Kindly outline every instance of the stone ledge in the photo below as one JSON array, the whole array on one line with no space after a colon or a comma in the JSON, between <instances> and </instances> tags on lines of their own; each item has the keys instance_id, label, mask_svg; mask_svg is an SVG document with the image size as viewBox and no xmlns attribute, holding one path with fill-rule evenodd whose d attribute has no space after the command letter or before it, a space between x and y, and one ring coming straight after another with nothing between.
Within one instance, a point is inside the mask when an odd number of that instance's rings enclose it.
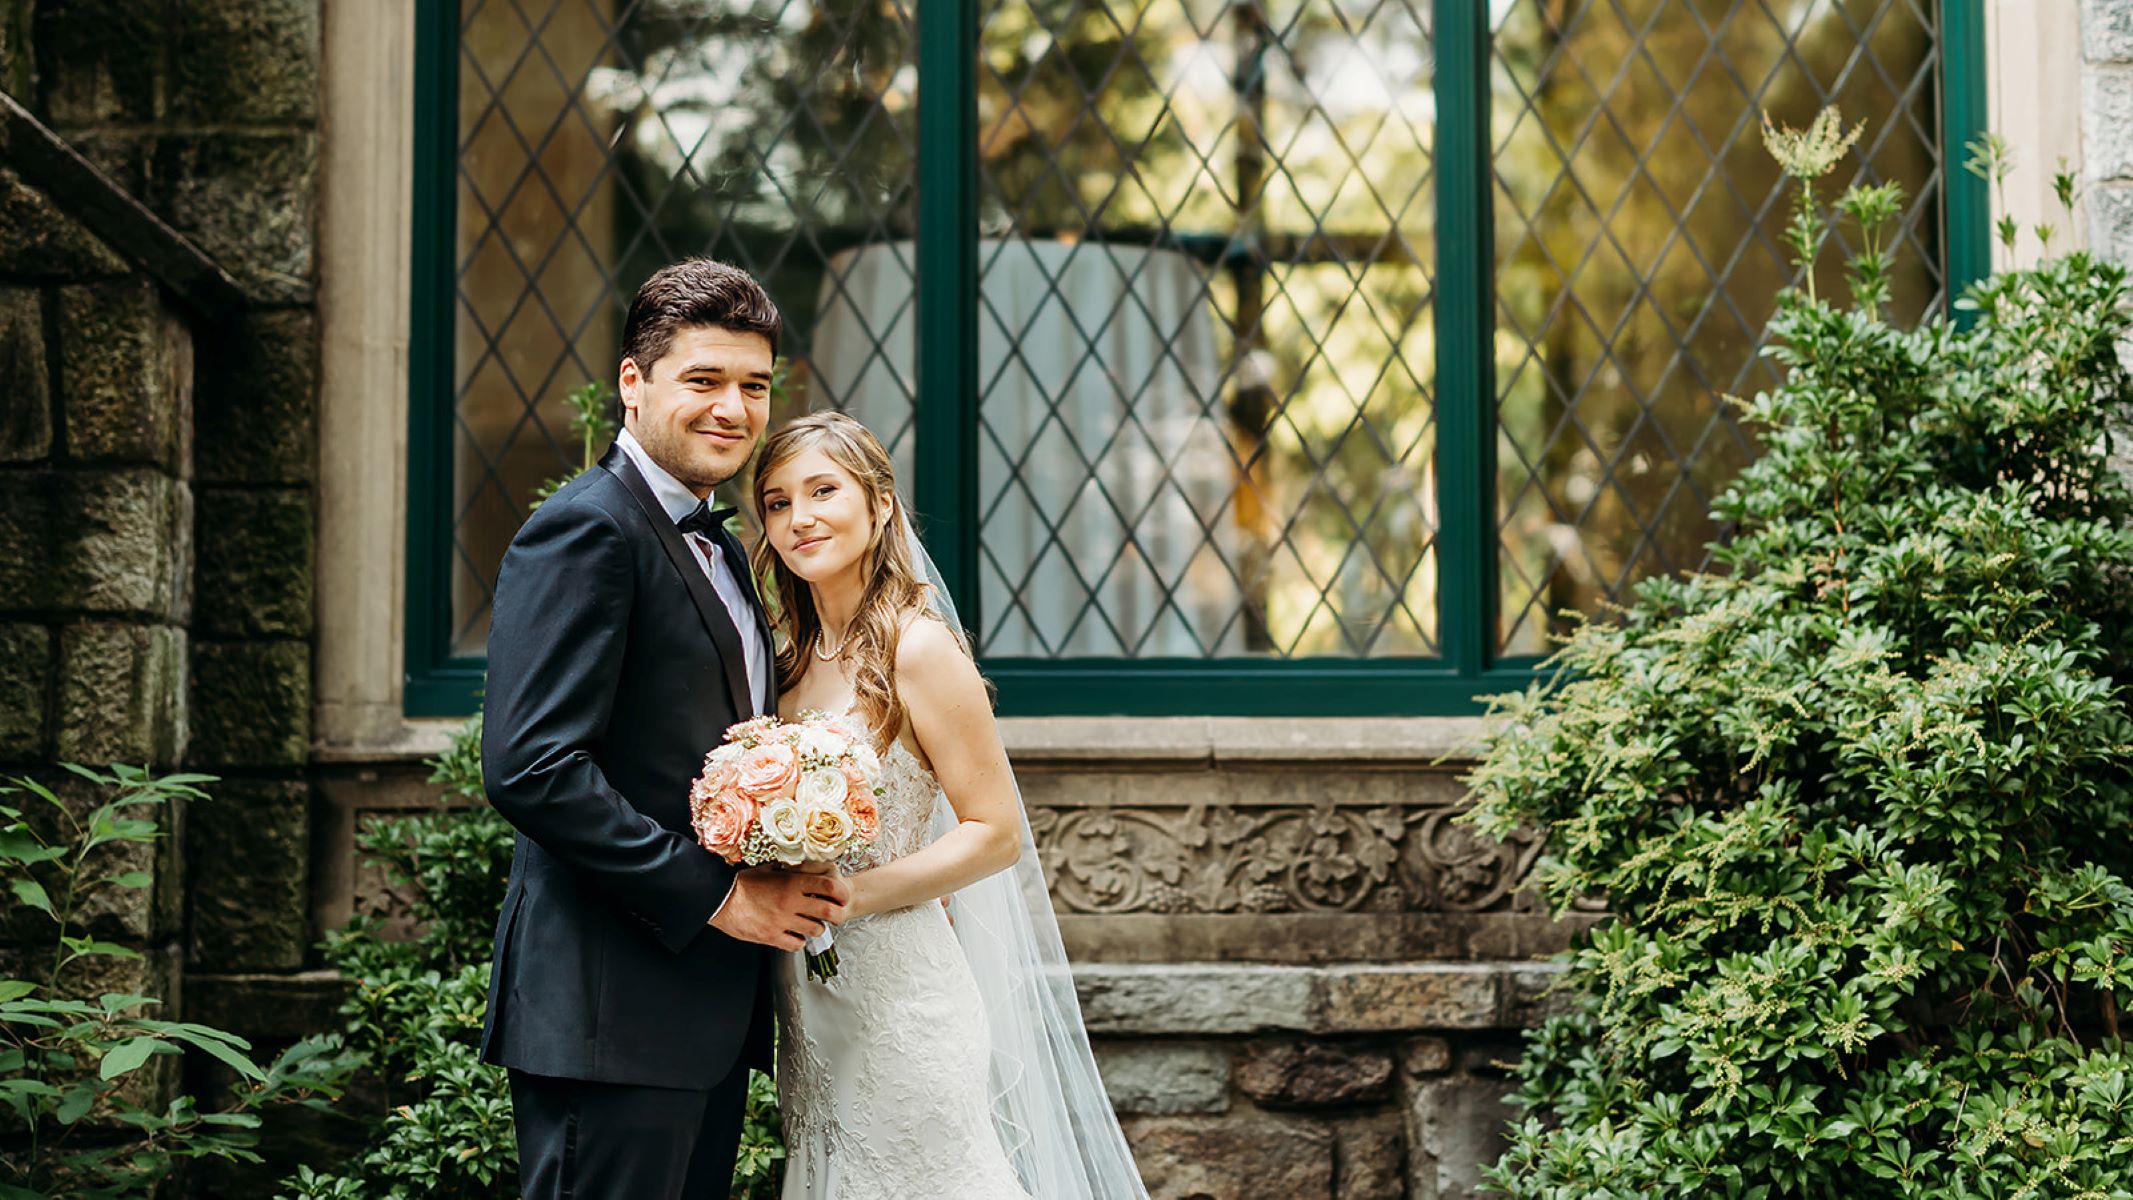
<instances>
[{"instance_id":1,"label":"stone ledge","mask_svg":"<svg viewBox=\"0 0 2133 1200\"><path fill-rule=\"evenodd\" d=\"M1084 963L1074 968L1086 1024L1092 1033L1109 1035L1244 1034L1275 1031L1314 1034L1390 1033L1432 1030L1518 1029L1533 1023L1552 1006L1537 999L1562 972L1554 963L1427 963L1309 967L1272 965Z\"/></svg>"},{"instance_id":2,"label":"stone ledge","mask_svg":"<svg viewBox=\"0 0 2133 1200\"><path fill-rule=\"evenodd\" d=\"M1080 963L1073 970L1088 1031L1101 1037L1248 1034L1275 1032L1314 1034L1400 1033L1437 1030L1515 1030L1537 1022L1545 1007L1532 1001L1560 978L1563 969L1553 963L1347 965L1327 967ZM252 1036L291 1037L338 1027L337 1008L346 990L340 974L330 969L281 974L187 974L185 991L189 1018Z\"/></svg>"},{"instance_id":3,"label":"stone ledge","mask_svg":"<svg viewBox=\"0 0 2133 1200\"><path fill-rule=\"evenodd\" d=\"M1345 763L1372 766L1464 765L1477 755L1489 722L1478 717L1357 718L1244 718L1012 717L999 720L1003 740L1016 765L1033 767L1194 765L1223 766ZM378 764L419 761L442 752L463 721L447 718L403 720L377 741L361 744L316 744L311 751L313 762L337 764Z\"/></svg>"}]
</instances>

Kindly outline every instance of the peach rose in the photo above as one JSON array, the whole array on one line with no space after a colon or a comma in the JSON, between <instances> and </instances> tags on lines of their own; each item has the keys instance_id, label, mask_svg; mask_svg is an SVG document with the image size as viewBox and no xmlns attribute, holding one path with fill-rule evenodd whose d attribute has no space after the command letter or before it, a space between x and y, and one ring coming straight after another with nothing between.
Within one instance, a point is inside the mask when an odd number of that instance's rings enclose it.
<instances>
[{"instance_id":1,"label":"peach rose","mask_svg":"<svg viewBox=\"0 0 2133 1200\"><path fill-rule=\"evenodd\" d=\"M879 810L871 790L863 786L854 786L846 798L846 811L850 817L857 836L870 843L878 835L880 826Z\"/></svg>"},{"instance_id":2,"label":"peach rose","mask_svg":"<svg viewBox=\"0 0 2133 1200\"><path fill-rule=\"evenodd\" d=\"M797 781L799 773L798 758L788 744L767 743L748 749L736 761L733 788L743 796L760 804L787 793Z\"/></svg>"},{"instance_id":3,"label":"peach rose","mask_svg":"<svg viewBox=\"0 0 2133 1200\"><path fill-rule=\"evenodd\" d=\"M848 797L866 796L871 800L873 793L873 785L866 773L853 761L847 760L840 764L846 780Z\"/></svg>"},{"instance_id":4,"label":"peach rose","mask_svg":"<svg viewBox=\"0 0 2133 1200\"><path fill-rule=\"evenodd\" d=\"M839 854L854 831L854 823L843 809L828 808L811 810L806 814L805 845L810 857L817 860L828 860Z\"/></svg>"},{"instance_id":5,"label":"peach rose","mask_svg":"<svg viewBox=\"0 0 2133 1200\"><path fill-rule=\"evenodd\" d=\"M723 795L698 808L694 824L701 844L713 852L732 860L737 858L752 817L751 807L735 796Z\"/></svg>"}]
</instances>

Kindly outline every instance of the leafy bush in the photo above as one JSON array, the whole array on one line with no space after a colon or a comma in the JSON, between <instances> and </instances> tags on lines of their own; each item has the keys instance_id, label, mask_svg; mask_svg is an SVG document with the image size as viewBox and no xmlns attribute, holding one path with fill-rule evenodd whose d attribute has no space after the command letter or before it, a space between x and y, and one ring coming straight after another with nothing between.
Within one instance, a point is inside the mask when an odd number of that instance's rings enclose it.
<instances>
[{"instance_id":1,"label":"leafy bush","mask_svg":"<svg viewBox=\"0 0 2133 1200\"><path fill-rule=\"evenodd\" d=\"M154 812L179 801L205 802L207 775L153 775L141 768L117 766L107 772L61 764L92 789L88 802L76 806L30 777L0 782L0 866L14 900L9 923L16 932L41 931L8 973L36 976L0 980L0 1098L13 1114L0 1143L0 1200L53 1196L147 1197L185 1160L211 1158L254 1162L259 1110L334 1094L350 1065L333 1039L306 1039L264 1067L253 1061L245 1039L205 1025L153 1018L159 998L113 991L87 996L115 960L141 960L142 952L98 937L89 927L101 915L140 903L123 895L153 888L154 876L131 866L128 847L147 848L163 838ZM160 1066L189 1048L229 1066L240 1079L225 1107L209 1105L181 1092L158 1104L170 1081Z\"/></svg>"},{"instance_id":2,"label":"leafy bush","mask_svg":"<svg viewBox=\"0 0 2133 1200\"><path fill-rule=\"evenodd\" d=\"M1787 380L1746 407L1767 451L1715 505L1731 532L1712 574L1647 583L1618 623L1586 625L1560 651L1555 679L1513 699L1473 782L1483 829L1538 828L1548 841L1538 880L1558 908L1603 893L1613 915L1567 955L1575 1010L1531 1035L1515 1101L1527 1111L1491 1179L1507 1196L2133 1197L2133 1062L2119 1024L2132 995L2133 733L2123 683L2133 662L2133 497L2109 457L2133 393L2115 346L2127 331L2125 271L2078 252L1979 285L1963 304L1975 322L1894 329L1876 313L1872 264L1853 263L1855 312L1795 291L1782 297L1772 331ZM1780 153L1805 189L1819 173ZM1807 249L1824 238L1809 204Z\"/></svg>"},{"instance_id":3,"label":"leafy bush","mask_svg":"<svg viewBox=\"0 0 2133 1200\"><path fill-rule=\"evenodd\" d=\"M430 765L451 810L379 823L359 836L359 849L383 867L391 890L408 898L413 934L396 936L375 920L360 917L328 939L324 955L352 984L343 1008L348 1044L365 1053L387 1087L386 1110L370 1146L337 1174L304 1167L283 1183L286 1200L469 1200L517 1192L516 1148L506 1072L479 1060L494 931L506 888L514 838L512 828L486 804L480 773L481 715L477 712ZM759 1074L751 1082L732 1200L768 1200L780 1191L783 1153L774 1086ZM581 471L593 465L596 445L612 437L611 395L595 383L570 393L571 429L581 438ZM535 494L535 508L568 480L547 481Z\"/></svg>"}]
</instances>

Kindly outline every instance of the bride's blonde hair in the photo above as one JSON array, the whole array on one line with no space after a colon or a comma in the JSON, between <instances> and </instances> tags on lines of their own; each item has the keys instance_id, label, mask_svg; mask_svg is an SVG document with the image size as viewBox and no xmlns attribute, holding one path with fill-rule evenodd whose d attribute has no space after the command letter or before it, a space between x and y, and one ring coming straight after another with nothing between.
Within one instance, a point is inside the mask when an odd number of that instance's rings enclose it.
<instances>
[{"instance_id":1,"label":"bride's blonde hair","mask_svg":"<svg viewBox=\"0 0 2133 1200\"><path fill-rule=\"evenodd\" d=\"M882 751L901 729L907 715L894 686L894 664L902 631L914 616L934 617L927 590L903 533L906 520L896 493L892 461L875 435L857 420L835 411L799 416L768 436L757 459L752 495L758 525L767 531L763 484L781 465L809 449L820 449L862 488L875 521L865 559L863 596L848 628L842 654L850 665L859 712ZM753 552L751 566L758 580L767 583L765 600L778 638L776 665L779 691L789 690L803 677L823 637L810 586L787 568L765 535Z\"/></svg>"}]
</instances>

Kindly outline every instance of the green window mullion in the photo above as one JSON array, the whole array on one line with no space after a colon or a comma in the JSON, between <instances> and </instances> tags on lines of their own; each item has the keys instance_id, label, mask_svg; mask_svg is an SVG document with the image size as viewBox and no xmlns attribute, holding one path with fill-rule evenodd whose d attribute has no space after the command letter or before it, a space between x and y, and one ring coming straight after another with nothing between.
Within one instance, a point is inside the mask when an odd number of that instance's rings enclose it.
<instances>
[{"instance_id":1,"label":"green window mullion","mask_svg":"<svg viewBox=\"0 0 2133 1200\"><path fill-rule=\"evenodd\" d=\"M1448 665L1461 678L1477 678L1489 668L1495 645L1495 475L1492 346L1494 312L1490 181L1488 39L1486 7L1467 0L1436 0L1434 17L1436 132L1436 245L1439 284L1433 309L1436 328L1437 471L1439 486L1439 637Z\"/></svg>"},{"instance_id":2,"label":"green window mullion","mask_svg":"<svg viewBox=\"0 0 2133 1200\"><path fill-rule=\"evenodd\" d=\"M914 506L921 516L927 543L966 628L981 629L978 602L978 316L976 72L978 0L916 0L918 88L916 365Z\"/></svg>"},{"instance_id":3,"label":"green window mullion","mask_svg":"<svg viewBox=\"0 0 2133 1200\"><path fill-rule=\"evenodd\" d=\"M1989 277L1991 269L1991 224L1989 184L1966 169L1970 143L1990 129L1986 107L1987 52L1984 34L1983 0L1944 0L1941 11L1940 56L1942 107L1942 157L1947 296L1951 314L1966 320L1952 306L1966 288Z\"/></svg>"},{"instance_id":4,"label":"green window mullion","mask_svg":"<svg viewBox=\"0 0 2133 1200\"><path fill-rule=\"evenodd\" d=\"M409 349L409 495L405 613L404 709L409 716L456 716L471 712L477 705L486 660L450 657L453 496L453 328L456 287L456 187L459 145L459 5L448 0L421 0L417 7L416 62L413 125L415 169L411 213L411 279Z\"/></svg>"}]
</instances>

